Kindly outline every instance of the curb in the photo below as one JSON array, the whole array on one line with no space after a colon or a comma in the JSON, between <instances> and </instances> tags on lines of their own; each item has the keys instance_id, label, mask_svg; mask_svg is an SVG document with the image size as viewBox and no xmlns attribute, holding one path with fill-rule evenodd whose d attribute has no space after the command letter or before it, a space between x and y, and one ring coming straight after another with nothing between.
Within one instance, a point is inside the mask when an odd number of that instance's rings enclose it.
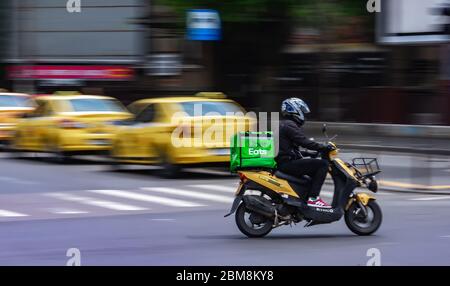
<instances>
[{"instance_id":1,"label":"curb","mask_svg":"<svg viewBox=\"0 0 450 286\"><path fill-rule=\"evenodd\" d=\"M393 193L402 193L417 194L436 195L446 195L450 196L450 190L448 191L442 191L426 190L408 189L394 188L390 188L380 187L379 191L381 191Z\"/></svg>"},{"instance_id":2,"label":"curb","mask_svg":"<svg viewBox=\"0 0 450 286\"><path fill-rule=\"evenodd\" d=\"M358 150L371 151L392 152L401 153L414 154L426 156L435 155L443 155L450 156L450 149L442 149L432 148L428 149L426 148L404 147L389 146L375 145L367 145L359 144L361 145L351 144L347 144L343 143L338 145L344 148L348 148L348 150Z\"/></svg>"},{"instance_id":3,"label":"curb","mask_svg":"<svg viewBox=\"0 0 450 286\"><path fill-rule=\"evenodd\" d=\"M385 187L380 187L378 191L393 193L398 193L398 194L402 193L409 194L416 194L437 195L446 195L450 196L450 190L446 191L427 190L419 189L407 189L403 188ZM331 181L326 180L324 184L327 185L333 185L333 182Z\"/></svg>"}]
</instances>

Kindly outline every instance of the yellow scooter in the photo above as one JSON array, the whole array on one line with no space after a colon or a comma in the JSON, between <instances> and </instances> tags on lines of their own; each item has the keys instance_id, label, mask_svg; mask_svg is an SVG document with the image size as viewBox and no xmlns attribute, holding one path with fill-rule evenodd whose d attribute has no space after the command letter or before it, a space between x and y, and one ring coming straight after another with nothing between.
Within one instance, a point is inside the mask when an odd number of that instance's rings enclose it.
<instances>
[{"instance_id":1,"label":"yellow scooter","mask_svg":"<svg viewBox=\"0 0 450 286\"><path fill-rule=\"evenodd\" d=\"M329 142L334 145L335 150L321 154L321 158L329 161L329 172L334 184L334 194L331 208L310 207L306 203L311 182L309 176L295 177L276 170L239 170L240 183L235 195L236 196L230 211L225 217L235 213L236 224L241 232L249 237L262 237L266 235L274 228L306 221L306 227L338 221L344 216L346 224L351 231L359 235L369 235L375 232L380 227L382 220L382 212L373 195L368 193L355 192L355 188L364 186L373 193L377 192L378 186L375 175L381 172L376 158L354 158L351 163L347 163L338 158L338 150L335 143Z\"/></svg>"}]
</instances>

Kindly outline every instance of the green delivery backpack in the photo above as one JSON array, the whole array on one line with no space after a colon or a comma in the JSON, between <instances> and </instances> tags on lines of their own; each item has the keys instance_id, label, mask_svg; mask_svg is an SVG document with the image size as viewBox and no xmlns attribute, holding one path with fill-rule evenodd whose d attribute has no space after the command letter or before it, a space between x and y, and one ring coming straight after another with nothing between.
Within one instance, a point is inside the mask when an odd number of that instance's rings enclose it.
<instances>
[{"instance_id":1,"label":"green delivery backpack","mask_svg":"<svg viewBox=\"0 0 450 286\"><path fill-rule=\"evenodd\" d=\"M263 168L272 169L276 168L275 155L275 144L272 132L239 132L232 137L230 149L230 167L231 173L241 169L258 169Z\"/></svg>"}]
</instances>

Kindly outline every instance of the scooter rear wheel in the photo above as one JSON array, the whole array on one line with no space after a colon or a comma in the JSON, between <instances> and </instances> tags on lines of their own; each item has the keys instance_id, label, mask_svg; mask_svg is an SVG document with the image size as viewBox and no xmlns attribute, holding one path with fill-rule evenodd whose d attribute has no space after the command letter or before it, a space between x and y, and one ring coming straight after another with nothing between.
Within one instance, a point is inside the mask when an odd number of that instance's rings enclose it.
<instances>
[{"instance_id":1,"label":"scooter rear wheel","mask_svg":"<svg viewBox=\"0 0 450 286\"><path fill-rule=\"evenodd\" d=\"M259 237L263 237L269 233L272 229L273 222L271 219L263 217L259 215L254 213L247 209L244 203L241 203L236 212L235 218L237 226L242 233L249 237L254 238ZM252 220L259 220L258 223L252 223L250 216L258 216Z\"/></svg>"},{"instance_id":2,"label":"scooter rear wheel","mask_svg":"<svg viewBox=\"0 0 450 286\"><path fill-rule=\"evenodd\" d=\"M367 212L367 216L364 216L359 204L353 203L345 213L345 220L346 224L351 231L356 234L361 236L370 235L377 231L380 226L382 222L382 212L380 207L375 201L371 200L366 207Z\"/></svg>"}]
</instances>

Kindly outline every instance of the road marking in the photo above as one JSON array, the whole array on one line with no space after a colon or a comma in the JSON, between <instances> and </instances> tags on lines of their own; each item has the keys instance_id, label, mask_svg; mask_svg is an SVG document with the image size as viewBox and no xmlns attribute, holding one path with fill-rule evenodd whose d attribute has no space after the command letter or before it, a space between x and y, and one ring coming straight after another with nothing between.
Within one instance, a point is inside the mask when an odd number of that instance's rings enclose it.
<instances>
[{"instance_id":1,"label":"road marking","mask_svg":"<svg viewBox=\"0 0 450 286\"><path fill-rule=\"evenodd\" d=\"M124 198L133 200L137 200L165 205L175 207L196 207L205 206L200 204L182 200L168 198L137 193L133 192L117 190L90 190L89 192L106 195Z\"/></svg>"},{"instance_id":2,"label":"road marking","mask_svg":"<svg viewBox=\"0 0 450 286\"><path fill-rule=\"evenodd\" d=\"M150 219L153 221L175 221L175 219L170 219L166 218L168 219L160 218L162 219Z\"/></svg>"},{"instance_id":3,"label":"road marking","mask_svg":"<svg viewBox=\"0 0 450 286\"><path fill-rule=\"evenodd\" d=\"M427 186L429 185L413 184L400 182L379 180L381 181L379 181L380 186L396 187L410 189L429 190L445 190L450 189L450 185L434 185Z\"/></svg>"},{"instance_id":4,"label":"road marking","mask_svg":"<svg viewBox=\"0 0 450 286\"><path fill-rule=\"evenodd\" d=\"M159 192L167 194L183 196L195 198L205 200L213 201L223 203L230 203L234 201L234 197L228 197L220 195L212 194L208 194L199 192L189 191L179 189L162 187L156 187L152 188L141 188L142 190L155 192Z\"/></svg>"},{"instance_id":5,"label":"road marking","mask_svg":"<svg viewBox=\"0 0 450 286\"><path fill-rule=\"evenodd\" d=\"M439 200L450 199L450 196L433 196L431 197L424 197L411 199L409 200L416 201L426 201Z\"/></svg>"},{"instance_id":6,"label":"road marking","mask_svg":"<svg viewBox=\"0 0 450 286\"><path fill-rule=\"evenodd\" d=\"M0 217L25 217L29 215L21 213L5 210L0 210Z\"/></svg>"},{"instance_id":7,"label":"road marking","mask_svg":"<svg viewBox=\"0 0 450 286\"><path fill-rule=\"evenodd\" d=\"M86 214L90 212L86 211L73 209L57 208L53 209L47 209L50 213L57 214Z\"/></svg>"},{"instance_id":8,"label":"road marking","mask_svg":"<svg viewBox=\"0 0 450 286\"><path fill-rule=\"evenodd\" d=\"M21 179L10 177L0 177L0 181L2 181L12 183L18 184L31 185L36 185L40 183L33 181L29 181Z\"/></svg>"},{"instance_id":9,"label":"road marking","mask_svg":"<svg viewBox=\"0 0 450 286\"><path fill-rule=\"evenodd\" d=\"M192 187L197 188L208 190L211 190L230 193L235 193L237 189L237 185L236 187L231 187L216 185L192 185L188 187Z\"/></svg>"},{"instance_id":10,"label":"road marking","mask_svg":"<svg viewBox=\"0 0 450 286\"><path fill-rule=\"evenodd\" d=\"M450 238L450 235L445 235L443 236L439 236L442 238Z\"/></svg>"},{"instance_id":11,"label":"road marking","mask_svg":"<svg viewBox=\"0 0 450 286\"><path fill-rule=\"evenodd\" d=\"M64 193L47 193L46 196L52 197L58 199L69 201L77 202L83 204L109 209L123 211L135 211L146 210L148 209L130 205L109 201L99 200L95 198L89 197L80 196Z\"/></svg>"}]
</instances>

